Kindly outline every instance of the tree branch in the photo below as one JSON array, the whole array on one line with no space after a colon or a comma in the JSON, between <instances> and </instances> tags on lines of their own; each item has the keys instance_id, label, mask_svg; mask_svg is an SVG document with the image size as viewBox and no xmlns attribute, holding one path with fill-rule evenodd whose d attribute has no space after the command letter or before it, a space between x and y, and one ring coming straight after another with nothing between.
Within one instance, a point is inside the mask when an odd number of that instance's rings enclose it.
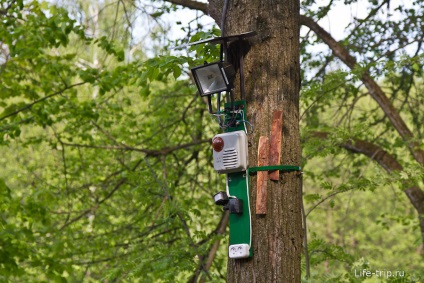
<instances>
[{"instance_id":1,"label":"tree branch","mask_svg":"<svg viewBox=\"0 0 424 283\"><path fill-rule=\"evenodd\" d=\"M115 192L123 185L127 182L127 178L123 178L119 179L114 187L104 198L99 201L93 206L85 210L77 216L69 221L68 222L69 218L66 221L59 230L62 230L70 225L75 222L79 220L92 211L94 211L98 208L100 204L104 203L107 200L112 197ZM131 171L132 171L136 170L139 165L141 164L142 160L141 158L131 169Z\"/></svg>"},{"instance_id":2,"label":"tree branch","mask_svg":"<svg viewBox=\"0 0 424 283\"><path fill-rule=\"evenodd\" d=\"M371 76L365 70L362 74L361 80L367 88L371 96L379 105L399 134L407 144L410 151L414 157L420 164L424 164L424 151L419 148L419 143L414 140L414 136L405 123L384 92ZM356 60L343 45L338 42L316 22L311 18L301 15L300 18L300 24L306 26L315 32L318 37L327 44L332 51L334 55L346 64L352 70L358 65Z\"/></svg>"},{"instance_id":3,"label":"tree branch","mask_svg":"<svg viewBox=\"0 0 424 283\"><path fill-rule=\"evenodd\" d=\"M198 10L204 13L204 14L208 15L208 5L209 4L191 0L164 0L164 1L187 8L194 10Z\"/></svg>"},{"instance_id":4,"label":"tree branch","mask_svg":"<svg viewBox=\"0 0 424 283\"><path fill-rule=\"evenodd\" d=\"M208 271L212 265L213 261L215 257L220 244L220 239L216 239L210 248L205 262L204 268ZM228 212L224 212L218 225L214 232L213 231L212 235L223 235L226 231L227 226L229 221L229 214ZM188 283L194 283L198 282L200 283L204 283L207 277L203 274L202 276L202 265L199 265L199 266L194 275L189 279ZM204 261L203 257L198 260ZM199 280L200 277L200 282Z\"/></svg>"},{"instance_id":5,"label":"tree branch","mask_svg":"<svg viewBox=\"0 0 424 283\"><path fill-rule=\"evenodd\" d=\"M77 216L69 221L66 221L59 230L62 230L70 225L75 222L79 220L91 212L97 210L97 209L99 206L101 204L111 197L127 180L126 178L123 178L119 180L115 186L103 199L96 203L97 204L85 210Z\"/></svg>"},{"instance_id":6,"label":"tree branch","mask_svg":"<svg viewBox=\"0 0 424 283\"><path fill-rule=\"evenodd\" d=\"M403 170L402 165L389 153L380 147L372 143L357 139L352 140L339 145L339 146L348 150L353 153L359 153L365 155L379 163L388 173L395 171L399 171ZM327 139L330 133L322 132L314 132L312 136L322 139Z\"/></svg>"},{"instance_id":7,"label":"tree branch","mask_svg":"<svg viewBox=\"0 0 424 283\"><path fill-rule=\"evenodd\" d=\"M193 249L197 257L199 258L202 269L207 276L210 280L212 279L208 271L209 270L206 270L202 260L198 251L197 245L195 244L190 232L190 230L184 217L181 213L181 212L177 210L176 214L181 222L185 232L190 242L190 245ZM145 159L146 164L149 168L154 178L159 186L162 187L166 197L169 199L171 199L168 188L166 183L161 181L160 180L154 170L151 166L149 162L147 156Z\"/></svg>"},{"instance_id":8,"label":"tree branch","mask_svg":"<svg viewBox=\"0 0 424 283\"><path fill-rule=\"evenodd\" d=\"M15 4L16 0L11 0L13 1L10 1L9 5L3 9L0 10L0 15L7 15L8 12L11 7Z\"/></svg>"},{"instance_id":9,"label":"tree branch","mask_svg":"<svg viewBox=\"0 0 424 283\"><path fill-rule=\"evenodd\" d=\"M113 146L95 145L79 144L62 142L63 145L80 148L86 148L99 149L112 150L131 151L135 151L145 153L148 157L152 157L163 156L168 154L174 151L187 148L204 143L210 142L210 139L202 139L202 140L190 142L190 143L183 144L172 147L165 147L161 149L157 150L153 150L134 147L130 146L121 143L120 142L121 146Z\"/></svg>"},{"instance_id":10,"label":"tree branch","mask_svg":"<svg viewBox=\"0 0 424 283\"><path fill-rule=\"evenodd\" d=\"M353 139L353 140L340 144L340 148L341 147L353 153L358 154L362 154L366 156L380 164L388 173L395 171L399 171L403 170L403 166L389 153L380 147L374 144L367 141L357 139ZM413 186L408 188L404 191L409 200L419 214L421 236L424 243L424 192L417 186ZM328 133L322 132L314 132L312 136L322 139L328 139Z\"/></svg>"},{"instance_id":11,"label":"tree branch","mask_svg":"<svg viewBox=\"0 0 424 283\"><path fill-rule=\"evenodd\" d=\"M82 85L86 83L87 82L79 82L66 87L54 93L41 98L32 102L17 110L5 115L6 116L0 117L0 121L4 120L9 117L19 114L19 113L29 109L36 104L37 104L52 97L56 96L63 93L65 91L74 87Z\"/></svg>"}]
</instances>

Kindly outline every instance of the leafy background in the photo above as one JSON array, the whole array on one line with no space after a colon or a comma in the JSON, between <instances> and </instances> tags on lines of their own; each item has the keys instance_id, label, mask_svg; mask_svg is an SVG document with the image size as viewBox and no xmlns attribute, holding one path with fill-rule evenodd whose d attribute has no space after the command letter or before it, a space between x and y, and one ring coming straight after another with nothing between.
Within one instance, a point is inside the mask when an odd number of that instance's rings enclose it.
<instances>
[{"instance_id":1,"label":"leafy background","mask_svg":"<svg viewBox=\"0 0 424 283\"><path fill-rule=\"evenodd\" d=\"M194 282L200 278L208 282L225 282L227 233L219 228L226 216L213 203L211 195L225 187L223 178L213 171L209 140L219 129L190 80L189 67L217 59L217 46L201 45L178 51L169 48L221 34L217 26L204 24L206 16L197 12L190 23L174 22L166 17L184 8L166 2L154 1L64 1L53 2L29 1L2 1L0 36L0 153L0 282ZM307 247L302 266L303 282L419 282L424 279L423 246L418 213L403 192L410 186L423 187L424 168L411 156L405 140L400 137L363 84L362 75L365 70L377 81L414 135L414 139L423 150L423 54L422 49L423 1L416 1L409 5L387 1L329 1L325 6L319 1L302 1L301 13L319 22L327 17L334 5L367 5L368 16L353 18L346 30L346 37L338 43L353 55L359 63L353 68L347 68L316 34L305 28L301 29L302 63L301 119L304 175L304 206L307 228ZM388 173L372 158L345 149L356 140L367 141L398 160L403 169ZM404 271L404 277L383 278L355 276L355 271L365 270ZM171 25L180 26L182 37L171 40Z\"/></svg>"}]
</instances>

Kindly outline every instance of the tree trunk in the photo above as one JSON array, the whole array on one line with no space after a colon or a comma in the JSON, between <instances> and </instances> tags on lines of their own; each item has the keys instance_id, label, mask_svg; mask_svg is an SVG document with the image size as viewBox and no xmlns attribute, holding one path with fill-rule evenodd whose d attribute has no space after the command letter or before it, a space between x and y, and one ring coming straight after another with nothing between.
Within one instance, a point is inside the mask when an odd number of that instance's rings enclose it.
<instances>
[{"instance_id":1,"label":"tree trunk","mask_svg":"<svg viewBox=\"0 0 424 283\"><path fill-rule=\"evenodd\" d=\"M249 136L249 166L256 166L257 162L258 141L260 136L271 136L272 115L274 111L283 111L281 164L301 165L301 154L299 132L299 92L300 78L299 55L299 0L280 1L262 0L229 1L225 22L225 35L232 35L256 30L257 35L250 43L250 49L245 56L244 65L247 111L247 118L255 127L253 134ZM250 179L250 193L253 236L252 241L253 257L248 259L229 259L227 281L232 283L239 282L300 282L301 274L300 268L302 247L301 190L300 172L280 173L279 181L268 181L267 194L267 215L257 216L255 212L256 190L256 176ZM220 24L224 5L222 1L210 0L210 15ZM236 97L240 95L240 86L236 83Z\"/></svg>"}]
</instances>

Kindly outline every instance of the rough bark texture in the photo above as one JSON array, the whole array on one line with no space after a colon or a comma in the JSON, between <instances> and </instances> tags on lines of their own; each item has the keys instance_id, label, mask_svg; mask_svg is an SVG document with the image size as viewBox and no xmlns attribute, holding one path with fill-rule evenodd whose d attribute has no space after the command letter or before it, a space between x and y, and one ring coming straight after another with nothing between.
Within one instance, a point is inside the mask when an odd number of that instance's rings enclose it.
<instances>
[{"instance_id":1,"label":"rough bark texture","mask_svg":"<svg viewBox=\"0 0 424 283\"><path fill-rule=\"evenodd\" d=\"M271 131L272 113L276 111L283 111L283 117L281 159L283 164L300 165L301 157L299 130L299 87L300 83L299 54L299 0L277 1L240 0L238 1L229 1L225 28L227 36L255 30L259 34L250 41L250 51L245 55L244 66L248 119L255 127L254 133L249 136L249 164L257 165L257 149L260 136L269 136ZM267 216L257 216L255 211L256 191L256 177L251 178L251 189L250 193L253 231L252 247L254 252L253 258L242 260L229 259L227 281L232 283L261 282L300 282L301 274L300 265L302 248L301 181L298 172L280 174L280 181L272 182L268 185ZM222 15L222 1L210 0L209 11L219 25ZM229 50L231 54L237 53L241 48ZM240 90L236 83L236 96L240 96Z\"/></svg>"}]
</instances>

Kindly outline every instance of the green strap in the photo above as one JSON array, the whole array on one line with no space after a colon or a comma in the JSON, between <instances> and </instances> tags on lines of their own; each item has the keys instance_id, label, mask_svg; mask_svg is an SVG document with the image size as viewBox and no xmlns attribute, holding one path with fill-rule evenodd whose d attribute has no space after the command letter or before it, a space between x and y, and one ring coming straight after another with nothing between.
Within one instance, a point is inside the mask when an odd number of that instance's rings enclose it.
<instances>
[{"instance_id":1,"label":"green strap","mask_svg":"<svg viewBox=\"0 0 424 283\"><path fill-rule=\"evenodd\" d=\"M301 171L301 167L300 166L288 165L275 165L273 166L266 166L252 167L248 168L249 173L252 173L260 171L274 171L276 170L289 172L290 171Z\"/></svg>"}]
</instances>

